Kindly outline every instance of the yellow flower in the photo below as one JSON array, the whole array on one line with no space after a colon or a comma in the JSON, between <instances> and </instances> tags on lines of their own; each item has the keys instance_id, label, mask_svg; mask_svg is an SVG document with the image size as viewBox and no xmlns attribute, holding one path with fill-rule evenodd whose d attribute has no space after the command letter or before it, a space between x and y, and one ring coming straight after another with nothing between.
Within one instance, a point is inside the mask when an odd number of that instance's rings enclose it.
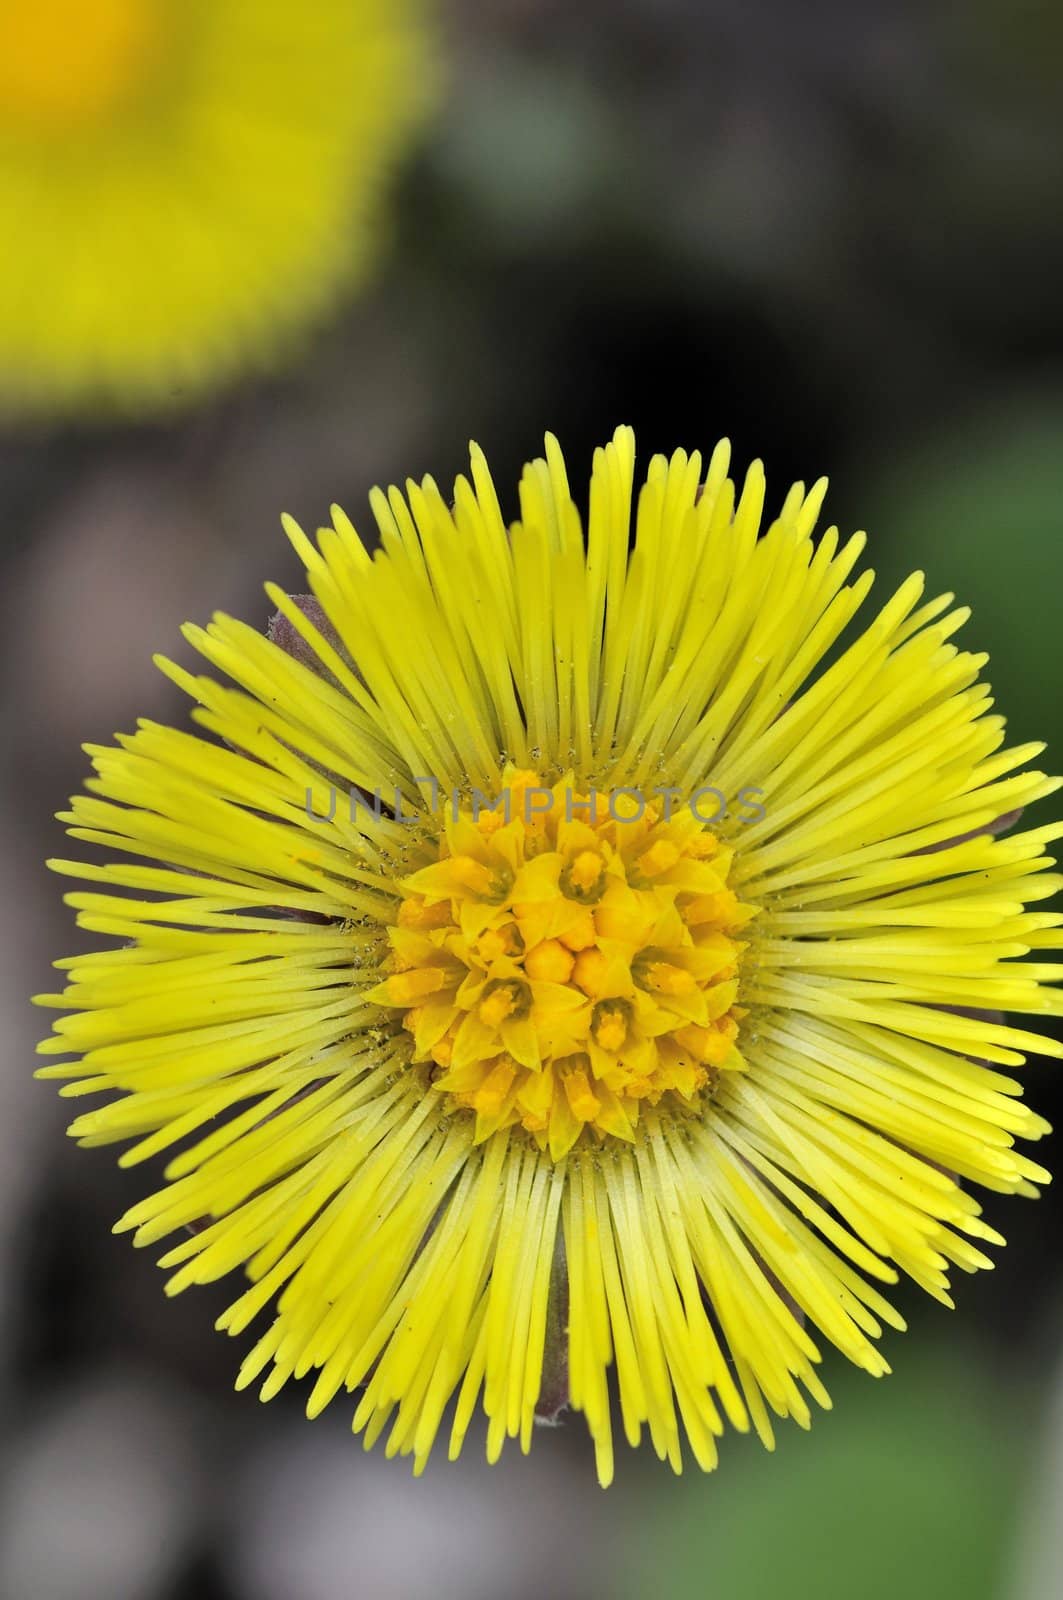
<instances>
[{"instance_id":1,"label":"yellow flower","mask_svg":"<svg viewBox=\"0 0 1063 1600\"><path fill-rule=\"evenodd\" d=\"M967 614L946 596L924 602L917 574L855 631L873 575L852 576L864 539L811 538L825 486L795 486L762 534L764 477L756 464L736 495L727 451L653 459L633 510L634 439L625 428L594 459L585 531L554 439L523 474L519 521L508 532L481 452L448 501L430 479L371 499L383 549L373 558L341 511L314 544L287 522L316 599L267 590L280 612L270 640L224 615L186 638L230 683L159 663L195 702L204 737L151 724L92 754L96 776L65 818L74 837L104 847L109 864L52 863L96 887L70 896L82 926L120 945L71 959L50 1053L76 1058L42 1072L106 1100L71 1125L82 1145L132 1140L124 1164L167 1154L165 1182L120 1221L145 1246L171 1235L169 1293L243 1269L249 1283L219 1322L232 1335L274 1308L238 1379L268 1396L310 1373L309 1413L358 1388L354 1428L424 1465L448 1408L452 1457L482 1399L489 1457L567 1401L587 1417L603 1484L612 1476L611 1368L626 1438L711 1469L725 1421L773 1443L771 1413L808 1425L825 1342L875 1376L889 1370L875 1340L903 1322L884 1292L904 1273L947 1305L949 1267L984 1268L992 1231L968 1185L1031 1196L1048 1175L1014 1146L1047 1132L1013 1076L1028 1052L1063 1053L1052 1039L994 1019L999 1009L1058 1017L1060 967L1042 962L1062 919L1035 906L1060 886L1045 852L1059 824L998 838L1000 819L1058 787L1026 766L1040 746L1008 750L979 673L985 660L951 642Z\"/></svg>"},{"instance_id":2,"label":"yellow flower","mask_svg":"<svg viewBox=\"0 0 1063 1600\"><path fill-rule=\"evenodd\" d=\"M264 366L365 271L377 243L376 190L427 100L428 63L419 0L307 0L301 5L220 0L0 0L0 208L10 234L0 267L0 406L37 409L116 401L138 407L169 404L251 365Z\"/></svg>"}]
</instances>

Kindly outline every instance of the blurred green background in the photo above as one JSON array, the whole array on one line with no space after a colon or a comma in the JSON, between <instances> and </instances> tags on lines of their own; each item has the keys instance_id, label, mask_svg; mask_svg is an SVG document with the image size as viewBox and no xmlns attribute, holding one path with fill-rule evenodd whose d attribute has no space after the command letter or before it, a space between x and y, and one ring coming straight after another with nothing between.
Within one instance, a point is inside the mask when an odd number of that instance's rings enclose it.
<instances>
[{"instance_id":1,"label":"blurred green background","mask_svg":"<svg viewBox=\"0 0 1063 1600\"><path fill-rule=\"evenodd\" d=\"M108 1231L145 1180L64 1143L64 1107L29 1078L39 1018L24 1003L74 936L40 860L60 847L52 815L85 775L79 743L183 708L149 663L152 649L179 650L178 625L220 607L265 625L262 579L302 586L276 520L281 509L316 527L337 499L363 527L369 486L429 471L445 482L463 469L470 436L485 447L510 516L520 464L555 430L577 485L617 421L635 424L641 454L732 437L739 466L761 455L776 505L794 477L832 476L827 520L867 529L883 583L918 567L975 608L965 639L992 654L989 675L1017 738L1045 737L1057 770L1063 750L1059 605L1063 576L1063 12L994 0L959 7L869 0L798 8L782 0L455 0L443 9L448 94L401 174L391 241L371 290L311 338L286 372L230 390L177 419L7 427L0 440L5 620L2 967L10 1045L0 1084L0 1600L346 1600L346 1596L717 1597L721 1600L1054 1600L1063 1590L1060 1200L986 1202L1011 1241L992 1274L959 1283L956 1315L902 1293L912 1333L885 1342L895 1375L879 1384L827 1358L836 1409L805 1438L789 1425L773 1458L745 1439L727 1441L718 1475L677 1480L648 1453L620 1455L616 1488L601 1495L578 1418L490 1472L471 1446L459 1466L433 1461L423 1482L352 1444L342 1406L308 1426L295 1385L267 1409L230 1391L239 1353L210 1330L225 1289L164 1301L155 1265ZM1034 1066L1028 1092L1039 1110L1060 1119L1059 1074Z\"/></svg>"}]
</instances>

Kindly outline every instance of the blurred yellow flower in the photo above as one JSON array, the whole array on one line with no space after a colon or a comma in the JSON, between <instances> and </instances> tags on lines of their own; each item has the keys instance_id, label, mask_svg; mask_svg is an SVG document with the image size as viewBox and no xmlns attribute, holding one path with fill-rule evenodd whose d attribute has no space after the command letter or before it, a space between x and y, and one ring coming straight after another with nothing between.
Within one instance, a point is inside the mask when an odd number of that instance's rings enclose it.
<instances>
[{"instance_id":1,"label":"blurred yellow flower","mask_svg":"<svg viewBox=\"0 0 1063 1600\"><path fill-rule=\"evenodd\" d=\"M1017 959L1059 945L1061 916L1030 908L1060 886L1045 852L1061 824L998 838L1000 819L1059 786L1026 766L1041 746L1007 749L975 656L951 641L968 614L910 577L861 630L852 627L873 575L852 576L864 538L812 537L825 486L795 486L763 534L764 474L754 465L740 493L727 475L729 451L654 458L634 504L634 436L622 428L594 460L585 533L556 440L524 471L518 524L507 531L482 453L446 499L431 480L371 497L383 550L373 558L340 510L315 544L286 523L315 593L296 600L269 585L278 613L268 639L224 615L185 636L230 684L159 662L192 699L205 737L151 724L92 754L96 775L65 817L73 836L131 860L51 865L96 887L69 896L82 926L120 946L70 959L49 1054L78 1058L41 1069L71 1093L109 1096L71 1125L84 1146L132 1139L126 1165L168 1152L165 1182L120 1222L144 1246L191 1226L163 1258L170 1293L243 1269L250 1282L218 1324L237 1335L271 1305L275 1316L240 1370L241 1387L264 1375L262 1398L313 1372L308 1412L360 1386L354 1428L424 1465L451 1401L450 1455L458 1454L481 1393L490 1459L567 1403L587 1416L603 1484L613 1475L610 1368L625 1434L680 1468L683 1436L700 1467L713 1468L725 1420L773 1444L771 1413L809 1425L811 1401L830 1403L817 1371L824 1339L874 1376L889 1370L875 1340L904 1323L882 1291L903 1273L947 1305L949 1267L984 1268L994 1233L967 1184L1031 1196L1048 1174L1014 1147L1047 1131L1012 1075L1030 1051L1060 1057L1059 1043L993 1018L998 1007L1058 1018L1060 966Z\"/></svg>"},{"instance_id":2,"label":"blurred yellow flower","mask_svg":"<svg viewBox=\"0 0 1063 1600\"><path fill-rule=\"evenodd\" d=\"M175 403L249 366L269 366L298 331L318 317L364 273L377 245L379 184L427 104L431 62L418 0L71 0L0 0L0 207L9 237L0 267L0 408L35 410L118 403L133 411Z\"/></svg>"}]
</instances>

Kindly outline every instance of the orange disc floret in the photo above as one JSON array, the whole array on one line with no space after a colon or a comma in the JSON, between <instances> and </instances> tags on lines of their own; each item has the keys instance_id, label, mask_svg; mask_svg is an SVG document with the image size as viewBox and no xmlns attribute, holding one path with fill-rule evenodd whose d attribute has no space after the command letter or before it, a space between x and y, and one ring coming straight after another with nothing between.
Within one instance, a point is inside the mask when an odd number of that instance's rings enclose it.
<instances>
[{"instance_id":1,"label":"orange disc floret","mask_svg":"<svg viewBox=\"0 0 1063 1600\"><path fill-rule=\"evenodd\" d=\"M643 1103L689 1104L720 1068L741 1069L735 1016L742 943L735 935L752 913L727 884L731 853L687 809L668 819L630 795L590 798L566 779L550 788L534 772L506 769L496 805L452 814L437 842L436 859L404 879L391 953L405 968L379 983L369 996L381 1005L413 1007L403 1020L413 1039L412 1062L427 1062L450 1107L475 1112L477 1140L505 1126L519 1125L557 1159L584 1135L630 1139Z\"/></svg>"}]
</instances>

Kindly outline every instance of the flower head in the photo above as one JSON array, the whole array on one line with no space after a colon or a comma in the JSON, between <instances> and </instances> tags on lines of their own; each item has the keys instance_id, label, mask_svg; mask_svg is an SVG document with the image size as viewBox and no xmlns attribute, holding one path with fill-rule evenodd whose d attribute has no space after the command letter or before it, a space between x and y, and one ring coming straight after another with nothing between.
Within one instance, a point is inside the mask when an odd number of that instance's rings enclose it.
<instances>
[{"instance_id":1,"label":"flower head","mask_svg":"<svg viewBox=\"0 0 1063 1600\"><path fill-rule=\"evenodd\" d=\"M331 304L364 270L375 246L375 188L425 104L426 50L419 23L420 0L307 0L303 5L243 3L235 0L0 0L0 211L16 227L0 268L0 406L61 409L91 401L162 404L274 357L282 343Z\"/></svg>"},{"instance_id":2,"label":"flower head","mask_svg":"<svg viewBox=\"0 0 1063 1600\"><path fill-rule=\"evenodd\" d=\"M1012 1075L1029 1051L1060 1056L1058 1043L990 1015L1002 1009L1055 1017L1059 915L1031 908L1060 886L1045 850L1063 826L998 837L998 820L1057 787L1027 764L1041 747L1007 749L975 656L952 642L967 613L912 578L857 630L873 576L852 577L864 540L812 535L824 488L795 486L763 533L760 465L736 494L726 450L653 459L634 508L634 438L625 428L595 456L585 532L556 442L524 472L520 521L507 531L481 452L446 501L431 480L372 496L382 549L372 557L341 511L314 544L287 522L315 594L298 601L269 586L279 616L268 639L224 615L186 637L228 683L159 663L192 698L205 737L151 724L92 754L96 775L65 818L73 835L128 859L52 864L97 886L69 896L83 926L122 945L71 960L50 1053L77 1058L42 1070L73 1094L106 1093L70 1130L85 1145L131 1140L125 1164L166 1154L165 1182L120 1222L144 1246L178 1233L164 1257L171 1292L243 1269L248 1283L219 1324L234 1335L274 1308L238 1379L270 1395L312 1373L309 1412L356 1388L355 1429L424 1465L447 1411L453 1456L482 1397L490 1458L567 1400L588 1419L603 1483L612 1476L611 1368L626 1438L712 1468L725 1422L773 1440L770 1412L808 1425L824 1343L876 1376L888 1370L876 1339L903 1323L884 1291L904 1273L948 1305L948 1269L985 1267L993 1232L968 1185L1029 1196L1048 1175L1015 1146L1047 1131Z\"/></svg>"}]
</instances>

